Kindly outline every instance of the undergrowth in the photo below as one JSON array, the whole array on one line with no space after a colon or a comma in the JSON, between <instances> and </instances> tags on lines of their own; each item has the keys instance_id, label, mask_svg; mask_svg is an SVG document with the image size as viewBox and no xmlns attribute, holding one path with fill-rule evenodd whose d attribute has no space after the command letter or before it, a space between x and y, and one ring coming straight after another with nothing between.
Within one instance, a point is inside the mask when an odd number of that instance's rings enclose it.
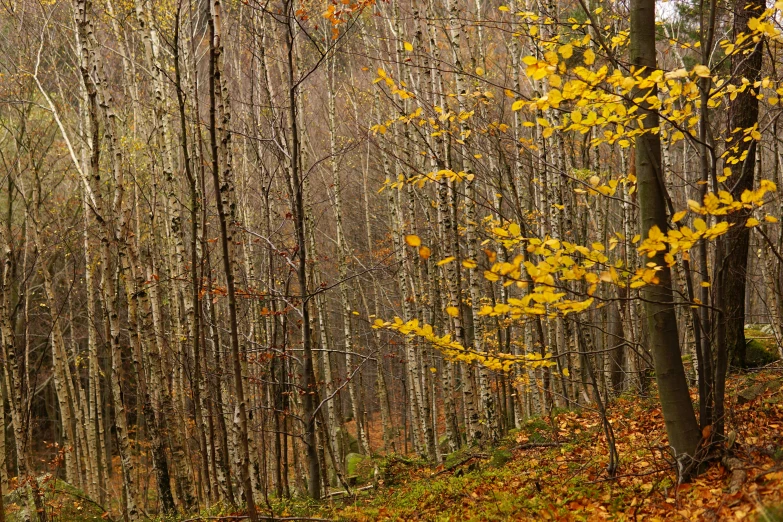
<instances>
[{"instance_id":1,"label":"undergrowth","mask_svg":"<svg viewBox=\"0 0 783 522\"><path fill-rule=\"evenodd\" d=\"M530 419L494 447L465 448L444 458L442 465L430 466L421 460L401 455L376 456L372 461L373 476L362 479L371 486L353 488L351 496L335 494L318 503L302 499L259 499L259 513L267 518L344 520L359 522L375 520L413 521L558 520L566 521L615 520L746 520L764 522L783 522L783 377L780 368L735 375L729 379L727 430L731 433L733 456L741 460L749 475L738 492L732 493L727 490L729 472L715 457L705 472L687 484L678 485L667 446L662 415L656 399L624 396L611 403L608 414L615 433L621 467L613 478L607 475L608 453L598 414L588 409L554 412L550 417ZM58 521L100 519L93 506L80 505L71 494L58 496L54 491L47 502L60 508ZM237 520L242 512L226 506L216 506L189 520ZM754 399L737 400L750 389L754 390ZM19 499L7 495L6 508ZM185 520L169 517L156 520ZM114 520L122 520L117 514L111 514Z\"/></svg>"}]
</instances>

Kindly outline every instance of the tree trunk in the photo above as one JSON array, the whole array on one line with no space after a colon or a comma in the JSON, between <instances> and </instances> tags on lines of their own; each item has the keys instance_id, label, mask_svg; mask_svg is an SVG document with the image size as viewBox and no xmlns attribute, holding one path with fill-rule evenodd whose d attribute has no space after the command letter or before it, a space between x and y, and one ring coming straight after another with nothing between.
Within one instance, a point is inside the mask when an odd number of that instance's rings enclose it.
<instances>
[{"instance_id":1,"label":"tree trunk","mask_svg":"<svg viewBox=\"0 0 783 522\"><path fill-rule=\"evenodd\" d=\"M725 382L729 364L733 361L736 365L745 366L746 339L744 334L746 285L750 229L744 225L751 213L752 209L743 209L727 215L726 220L730 225L728 232L718 238L716 253L715 293L714 298L718 316L715 321L716 335L715 400L715 432L719 437L723 436L725 421ZM731 76L735 85L740 86L746 81L750 83L744 90L738 90L736 97L729 103L728 130L731 134L730 153L726 158L728 165L732 173L725 182L735 201L739 201L743 191L752 189L756 164L757 142L754 138L745 142L745 134L758 126L759 111L758 88L753 85L759 80L762 64L763 38L756 42L751 39L746 43L748 53L738 50L732 55ZM748 22L765 10L765 3L761 0L737 0L734 4L733 36L735 40L740 34L749 32Z\"/></svg>"},{"instance_id":2,"label":"tree trunk","mask_svg":"<svg viewBox=\"0 0 783 522\"><path fill-rule=\"evenodd\" d=\"M649 339L654 357L656 375L665 424L670 443L680 464L680 479L687 479L691 472L691 461L695 454L700 435L688 389L685 373L680 353L675 304L672 289L671 272L664 259L664 252L660 252L651 260L662 268L656 273L660 283L644 286L643 291L645 313L649 331ZM646 238L654 226L664 233L667 229L667 216L665 188L661 166L661 151L658 114L643 104L640 113L645 116L643 122L646 132L636 137L635 167L639 196L642 238ZM645 68L645 76L656 70L655 11L655 0L631 0L631 61L636 70ZM655 92L642 94L637 87L630 97L654 96Z\"/></svg>"}]
</instances>

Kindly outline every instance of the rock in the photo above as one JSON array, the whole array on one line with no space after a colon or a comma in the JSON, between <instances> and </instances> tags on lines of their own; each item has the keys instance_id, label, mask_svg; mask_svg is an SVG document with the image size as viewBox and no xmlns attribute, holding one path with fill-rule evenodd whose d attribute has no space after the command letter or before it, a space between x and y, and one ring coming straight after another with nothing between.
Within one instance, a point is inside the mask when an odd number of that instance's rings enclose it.
<instances>
[{"instance_id":1,"label":"rock","mask_svg":"<svg viewBox=\"0 0 783 522\"><path fill-rule=\"evenodd\" d=\"M724 457L723 462L724 467L730 472L729 482L728 486L730 494L735 494L740 490L747 479L747 471L743 468L744 465L742 461L733 457Z\"/></svg>"},{"instance_id":2,"label":"rock","mask_svg":"<svg viewBox=\"0 0 783 522\"><path fill-rule=\"evenodd\" d=\"M363 465L371 460L367 457L358 453L348 453L345 458L345 463L346 475L349 480L353 478L355 481L357 477L364 475L366 471Z\"/></svg>"},{"instance_id":3,"label":"rock","mask_svg":"<svg viewBox=\"0 0 783 522\"><path fill-rule=\"evenodd\" d=\"M767 386L763 383L759 383L761 384L756 384L739 392L737 399L738 404L745 404L751 402L759 397L764 391Z\"/></svg>"},{"instance_id":4,"label":"rock","mask_svg":"<svg viewBox=\"0 0 783 522\"><path fill-rule=\"evenodd\" d=\"M504 466L507 462L511 460L513 456L511 452L505 449L498 449L493 452L490 462L490 465L496 468L500 468Z\"/></svg>"}]
</instances>

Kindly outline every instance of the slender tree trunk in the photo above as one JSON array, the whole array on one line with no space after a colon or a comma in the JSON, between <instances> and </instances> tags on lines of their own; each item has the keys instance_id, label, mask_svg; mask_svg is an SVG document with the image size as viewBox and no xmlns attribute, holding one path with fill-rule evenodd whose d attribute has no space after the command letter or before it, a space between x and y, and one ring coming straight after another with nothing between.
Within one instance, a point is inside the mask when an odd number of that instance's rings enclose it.
<instances>
[{"instance_id":1,"label":"slender tree trunk","mask_svg":"<svg viewBox=\"0 0 783 522\"><path fill-rule=\"evenodd\" d=\"M249 517L252 522L257 522L258 518L254 501L249 467L250 463L248 425L248 419L245 400L239 339L236 298L232 254L233 235L229 231L229 227L234 228L233 223L229 223L229 219L234 219L229 214L233 201L228 200L232 195L232 165L228 162L230 131L226 124L229 120L226 106L222 106L223 118L219 129L217 119L219 90L222 90L222 73L220 65L220 57L223 48L221 38L221 6L218 0L211 4L208 21L210 46L209 75L209 91L210 106L209 113L212 156L212 171L219 226L223 269L226 279L230 333L230 351L236 406L236 420L239 440L240 480ZM220 132L221 145L217 144ZM221 180L221 167L224 174ZM222 104L226 103L225 99L221 99Z\"/></svg>"}]
</instances>

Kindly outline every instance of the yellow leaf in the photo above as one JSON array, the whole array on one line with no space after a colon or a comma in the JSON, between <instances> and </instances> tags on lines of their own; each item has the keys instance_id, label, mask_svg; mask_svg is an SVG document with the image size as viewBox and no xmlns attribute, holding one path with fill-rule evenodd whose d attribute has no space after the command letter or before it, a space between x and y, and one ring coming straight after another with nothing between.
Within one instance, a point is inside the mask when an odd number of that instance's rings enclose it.
<instances>
[{"instance_id":1,"label":"yellow leaf","mask_svg":"<svg viewBox=\"0 0 783 522\"><path fill-rule=\"evenodd\" d=\"M682 211L675 213L672 218L672 222L675 223L683 219L687 213L687 211Z\"/></svg>"},{"instance_id":2,"label":"yellow leaf","mask_svg":"<svg viewBox=\"0 0 783 522\"><path fill-rule=\"evenodd\" d=\"M431 255L431 250L429 247L425 246L421 246L419 249L419 254L421 258L427 260Z\"/></svg>"},{"instance_id":3,"label":"yellow leaf","mask_svg":"<svg viewBox=\"0 0 783 522\"><path fill-rule=\"evenodd\" d=\"M757 218L751 217L747 220L747 221L745 226L751 228L749 227L753 227L757 226L760 223Z\"/></svg>"},{"instance_id":4,"label":"yellow leaf","mask_svg":"<svg viewBox=\"0 0 783 522\"><path fill-rule=\"evenodd\" d=\"M481 76L483 76L485 72L485 71L482 67L478 67L475 69L476 75Z\"/></svg>"},{"instance_id":5,"label":"yellow leaf","mask_svg":"<svg viewBox=\"0 0 783 522\"><path fill-rule=\"evenodd\" d=\"M502 5L498 7L498 9L499 11L508 12L509 10L508 6Z\"/></svg>"},{"instance_id":6,"label":"yellow leaf","mask_svg":"<svg viewBox=\"0 0 783 522\"><path fill-rule=\"evenodd\" d=\"M568 368L563 368L562 373L564 376L568 377L570 376L570 372L569 372Z\"/></svg>"},{"instance_id":7,"label":"yellow leaf","mask_svg":"<svg viewBox=\"0 0 783 522\"><path fill-rule=\"evenodd\" d=\"M591 49L587 49L584 54L584 62L586 65L590 65L594 63L596 58L595 54Z\"/></svg>"},{"instance_id":8,"label":"yellow leaf","mask_svg":"<svg viewBox=\"0 0 783 522\"><path fill-rule=\"evenodd\" d=\"M462 263L463 267L467 268L468 269L472 269L476 267L477 265L476 261L472 260L464 260Z\"/></svg>"},{"instance_id":9,"label":"yellow leaf","mask_svg":"<svg viewBox=\"0 0 783 522\"><path fill-rule=\"evenodd\" d=\"M775 223L779 220L775 217L771 215L766 215L764 219L766 219L764 220L771 223Z\"/></svg>"},{"instance_id":10,"label":"yellow leaf","mask_svg":"<svg viewBox=\"0 0 783 522\"><path fill-rule=\"evenodd\" d=\"M547 74L547 70L546 67L538 67L529 75L535 80L540 80L544 78ZM530 72L530 69L528 69L528 72Z\"/></svg>"},{"instance_id":11,"label":"yellow leaf","mask_svg":"<svg viewBox=\"0 0 783 522\"><path fill-rule=\"evenodd\" d=\"M459 311L458 307L450 306L446 308L446 310L447 314L452 317L456 317L459 315Z\"/></svg>"},{"instance_id":12,"label":"yellow leaf","mask_svg":"<svg viewBox=\"0 0 783 522\"><path fill-rule=\"evenodd\" d=\"M493 282L497 281L500 279L499 275L494 273L494 272L489 271L485 271L484 274L485 279L486 279Z\"/></svg>"},{"instance_id":13,"label":"yellow leaf","mask_svg":"<svg viewBox=\"0 0 783 522\"><path fill-rule=\"evenodd\" d=\"M684 69L678 69L673 71L665 73L664 78L668 80L673 79L677 79L685 77L688 75L687 71Z\"/></svg>"},{"instance_id":14,"label":"yellow leaf","mask_svg":"<svg viewBox=\"0 0 783 522\"><path fill-rule=\"evenodd\" d=\"M512 111L517 111L523 108L524 104L524 100L518 100L513 103L511 107Z\"/></svg>"},{"instance_id":15,"label":"yellow leaf","mask_svg":"<svg viewBox=\"0 0 783 522\"><path fill-rule=\"evenodd\" d=\"M412 52L414 49L413 45L409 42L408 43L407 41L403 43L405 51L410 52Z\"/></svg>"},{"instance_id":16,"label":"yellow leaf","mask_svg":"<svg viewBox=\"0 0 783 522\"><path fill-rule=\"evenodd\" d=\"M710 282L706 281L705 281L701 283L701 287L708 288L711 286Z\"/></svg>"},{"instance_id":17,"label":"yellow leaf","mask_svg":"<svg viewBox=\"0 0 783 522\"><path fill-rule=\"evenodd\" d=\"M413 247L417 247L421 245L421 239L416 235L406 235L405 237L405 241L408 245L409 246Z\"/></svg>"},{"instance_id":18,"label":"yellow leaf","mask_svg":"<svg viewBox=\"0 0 783 522\"><path fill-rule=\"evenodd\" d=\"M693 71L697 76L702 77L710 77L710 69L706 66L701 64L697 64L699 65L694 66Z\"/></svg>"},{"instance_id":19,"label":"yellow leaf","mask_svg":"<svg viewBox=\"0 0 783 522\"><path fill-rule=\"evenodd\" d=\"M560 54L566 59L570 58L573 54L573 48L571 44L566 44L562 46L559 49Z\"/></svg>"},{"instance_id":20,"label":"yellow leaf","mask_svg":"<svg viewBox=\"0 0 783 522\"><path fill-rule=\"evenodd\" d=\"M456 259L454 256L449 256L437 262L437 266L442 266L452 262Z\"/></svg>"}]
</instances>

